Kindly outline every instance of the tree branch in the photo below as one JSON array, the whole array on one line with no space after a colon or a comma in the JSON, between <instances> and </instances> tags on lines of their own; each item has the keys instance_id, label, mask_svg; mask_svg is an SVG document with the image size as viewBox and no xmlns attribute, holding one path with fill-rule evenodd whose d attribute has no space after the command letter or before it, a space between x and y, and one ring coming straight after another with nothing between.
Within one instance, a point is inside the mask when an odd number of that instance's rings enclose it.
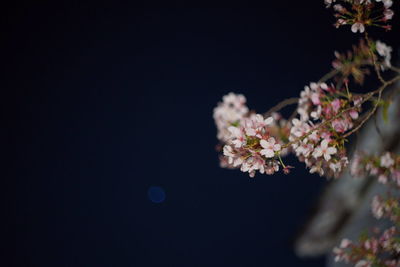
<instances>
[{"instance_id":1,"label":"tree branch","mask_svg":"<svg viewBox=\"0 0 400 267\"><path fill-rule=\"evenodd\" d=\"M272 113L276 112L285 107L289 105L296 104L298 102L299 98L289 98L280 102L276 105L267 111L264 115L267 117L271 115Z\"/></svg>"},{"instance_id":2,"label":"tree branch","mask_svg":"<svg viewBox=\"0 0 400 267\"><path fill-rule=\"evenodd\" d=\"M330 123L341 116L345 113L354 109L354 107L350 107L341 111L337 114L328 120L325 121L321 123L316 127L310 130L310 131L294 140L287 143L282 146L282 149L289 147L291 145L303 140L314 132L319 130L323 127ZM396 77L389 81L385 81L377 90L364 94L361 103L362 104L369 100L371 97L378 93L378 98L380 99L382 93L385 88L398 80L400 80L400 75ZM376 111L377 107L377 103L372 110L362 121L357 127L353 129L349 132L344 135L343 137L347 137L357 131L372 115Z\"/></svg>"}]
</instances>

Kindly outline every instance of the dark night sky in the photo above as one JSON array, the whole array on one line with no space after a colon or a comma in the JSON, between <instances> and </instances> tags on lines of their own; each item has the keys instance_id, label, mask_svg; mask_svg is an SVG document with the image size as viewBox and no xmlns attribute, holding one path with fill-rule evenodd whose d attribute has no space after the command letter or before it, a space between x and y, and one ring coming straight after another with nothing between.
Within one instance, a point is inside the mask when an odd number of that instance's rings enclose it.
<instances>
[{"instance_id":1,"label":"dark night sky","mask_svg":"<svg viewBox=\"0 0 400 267\"><path fill-rule=\"evenodd\" d=\"M337 30L332 27L333 17L320 0L293 4L286 1L273 1L266 9L142 9L114 4L108 5L103 3L54 5L42 1L7 9L2 20L5 24L1 44L3 62L7 68L2 90L1 104L7 130L2 132L2 138L11 149L13 171L5 177L11 185L8 202L12 208L12 224L16 230L12 262L1 266L297 266L322 266L325 259L301 260L293 254L292 243L325 182L323 178L309 174L300 163L291 175L260 176L250 179L245 173L220 169L214 148L217 142L212 109L225 93L233 91L245 94L250 107L262 112L284 98L298 95L304 85L319 78L329 70L334 49L344 50L359 38L347 29ZM160 186L166 191L164 203L152 203L146 194L150 186ZM382 37L394 46L399 45L395 29Z\"/></svg>"}]
</instances>

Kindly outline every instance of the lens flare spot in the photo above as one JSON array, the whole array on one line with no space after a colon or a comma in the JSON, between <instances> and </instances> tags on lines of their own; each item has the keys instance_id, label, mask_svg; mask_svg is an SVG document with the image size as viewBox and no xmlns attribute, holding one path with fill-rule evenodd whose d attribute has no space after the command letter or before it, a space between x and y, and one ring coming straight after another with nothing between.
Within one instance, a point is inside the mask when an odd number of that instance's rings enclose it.
<instances>
[{"instance_id":1,"label":"lens flare spot","mask_svg":"<svg viewBox=\"0 0 400 267\"><path fill-rule=\"evenodd\" d=\"M154 203L161 203L165 201L166 196L165 191L162 187L156 186L150 186L148 190L148 196L151 202L152 201Z\"/></svg>"}]
</instances>

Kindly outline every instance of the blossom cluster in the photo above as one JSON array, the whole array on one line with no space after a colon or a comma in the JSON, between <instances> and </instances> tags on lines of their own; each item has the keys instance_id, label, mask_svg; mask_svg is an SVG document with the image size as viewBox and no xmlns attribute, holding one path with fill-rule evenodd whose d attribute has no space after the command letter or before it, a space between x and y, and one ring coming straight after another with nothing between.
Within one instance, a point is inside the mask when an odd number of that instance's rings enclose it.
<instances>
[{"instance_id":1,"label":"blossom cluster","mask_svg":"<svg viewBox=\"0 0 400 267\"><path fill-rule=\"evenodd\" d=\"M398 255L400 251L399 233L396 227L392 227L380 233L378 229L375 230L375 236L369 237L366 235L362 235L358 243L354 243L347 239L342 239L340 246L334 248L335 261L343 261L347 263L353 263L355 267L370 267L374 266L391 267L398 267L400 264L400 260L396 257L392 257L389 255Z\"/></svg>"},{"instance_id":2,"label":"blossom cluster","mask_svg":"<svg viewBox=\"0 0 400 267\"><path fill-rule=\"evenodd\" d=\"M384 43L378 40L375 45L376 51L382 60L382 62L380 65L382 70L384 70L391 67L391 58L392 48Z\"/></svg>"},{"instance_id":3,"label":"blossom cluster","mask_svg":"<svg viewBox=\"0 0 400 267\"><path fill-rule=\"evenodd\" d=\"M334 51L335 59L332 63L333 68L339 72L344 77L348 77L352 76L357 84L363 84L365 75L370 74L369 69L365 66L373 65L373 61L371 55L370 48L362 38L358 45L353 45L352 50L344 53L341 53L337 51Z\"/></svg>"},{"instance_id":4,"label":"blossom cluster","mask_svg":"<svg viewBox=\"0 0 400 267\"><path fill-rule=\"evenodd\" d=\"M372 214L373 214L375 218L379 219L384 218L388 218L395 223L400 223L400 206L399 199L395 197L388 196L384 198L378 195L376 195L373 199L371 204Z\"/></svg>"},{"instance_id":5,"label":"blossom cluster","mask_svg":"<svg viewBox=\"0 0 400 267\"><path fill-rule=\"evenodd\" d=\"M272 117L265 118L260 114L250 114L249 116L242 119L237 126L232 126L228 127L230 135L223 148L223 154L228 163L228 166L240 168L241 171L249 173L250 177L254 177L256 171L271 175L278 171L283 162L277 161L276 155L280 158L281 154L287 153L287 149L283 149L284 139L279 135L287 131L285 125L278 126L277 121ZM284 165L284 171L287 172L287 167Z\"/></svg>"},{"instance_id":6,"label":"blossom cluster","mask_svg":"<svg viewBox=\"0 0 400 267\"><path fill-rule=\"evenodd\" d=\"M375 63L378 64L381 70L386 70L391 67L391 54L393 49L386 44L378 40L375 42L371 42L371 47L368 46L364 40L360 40L359 44L353 46L351 51L349 51L342 53L335 51L335 59L332 63L333 68L339 72L342 75L336 78L344 79L352 76L356 83L363 84L365 75L370 74L368 67L374 65L374 61L372 57L371 50L374 52L376 61Z\"/></svg>"},{"instance_id":7,"label":"blossom cluster","mask_svg":"<svg viewBox=\"0 0 400 267\"><path fill-rule=\"evenodd\" d=\"M217 137L221 143L220 150L226 146L223 150L224 154L220 158L221 167L230 168L238 168L254 177L255 171L271 174L278 170L280 165L285 167L281 161L271 160L288 152L287 146L291 148L301 162L305 162L311 173L316 173L330 177L338 177L348 162L344 144L346 140L343 135L353 129L359 118L362 103L366 101L361 96L350 93L348 86L349 81L348 77L352 75L357 82L362 83L364 76L369 70L362 67L373 64L370 48L363 42L353 47L353 51L345 54L335 53L336 59L332 64L341 75L337 75L334 80L336 84L318 83L311 83L301 91L296 111L300 116L288 122L277 113L273 114L275 120L267 120L260 114L251 113L246 105L246 98L240 94L228 93L214 110L214 119L218 130ZM382 70L390 66L391 48L382 42L378 41L373 43L372 49L378 57ZM260 149L276 144L275 149L267 154L262 154ZM285 145L283 152L277 147ZM289 172L289 168L285 168L284 172Z\"/></svg>"},{"instance_id":8,"label":"blossom cluster","mask_svg":"<svg viewBox=\"0 0 400 267\"><path fill-rule=\"evenodd\" d=\"M355 33L358 32L363 33L367 26L377 26L390 31L391 27L387 22L393 18L394 13L392 9L390 9L393 3L392 0L324 0L327 7L333 6L335 13L334 15L337 19L335 25L337 28L344 25L351 25L351 31Z\"/></svg>"},{"instance_id":9,"label":"blossom cluster","mask_svg":"<svg viewBox=\"0 0 400 267\"><path fill-rule=\"evenodd\" d=\"M273 119L271 116L266 119L265 120L261 114L252 114L249 118L245 118L239 127L232 126L228 128L231 134L231 138L223 148L223 153L228 159L228 163L236 167L240 166L241 171L248 172L251 177L254 177L256 171L263 173L272 174L279 170L279 163L274 159L276 151L281 151L281 145L277 143L275 138L270 136L269 132L267 130L267 126L272 123Z\"/></svg>"},{"instance_id":10,"label":"blossom cluster","mask_svg":"<svg viewBox=\"0 0 400 267\"><path fill-rule=\"evenodd\" d=\"M238 125L249 111L246 105L246 98L241 94L228 93L230 94L223 96L223 102L218 103L217 107L214 108L213 116L215 123L217 127L217 138L221 141L226 142L230 137L230 133L227 129L231 126Z\"/></svg>"},{"instance_id":11,"label":"blossom cluster","mask_svg":"<svg viewBox=\"0 0 400 267\"><path fill-rule=\"evenodd\" d=\"M333 251L336 256L335 260L354 264L358 267L368 267L377 266L396 267L400 266L400 259L398 256L400 253L400 239L398 227L400 220L400 209L399 198L391 196L390 192L384 197L377 195L373 197L371 204L372 215L377 219L388 218L396 225L389 228L379 235L379 230L376 229L374 235L370 238L367 233L362 235L358 243L354 243L347 239L343 239L339 247L335 247ZM382 183L386 184L389 178L399 187L399 181L400 173L398 169L400 164L400 156L394 154L389 152L385 152L379 156L372 156L358 151L353 157L350 171L353 176L360 176L371 175L378 176L378 181Z\"/></svg>"},{"instance_id":12,"label":"blossom cluster","mask_svg":"<svg viewBox=\"0 0 400 267\"><path fill-rule=\"evenodd\" d=\"M249 113L248 109L245 105L245 100L244 96L231 93L223 97L223 102L218 104L214 111L214 119L218 129L218 138L222 143L223 156L219 158L222 167L231 168L240 168L241 171L249 173L250 177L254 177L256 171L261 173L272 174L278 171L281 165L285 173L289 171L290 166L283 166L283 162L277 159L287 154L289 149L282 147L288 139L290 128L290 124L277 113L273 113L270 117L264 118L262 114Z\"/></svg>"},{"instance_id":13,"label":"blossom cluster","mask_svg":"<svg viewBox=\"0 0 400 267\"><path fill-rule=\"evenodd\" d=\"M342 135L354 127L354 121L358 119L361 108L362 99L358 97L354 97L347 92L347 94L341 89L336 89L333 85L329 86L325 83L310 83L310 86L305 86L298 103L297 111L301 118L292 120L293 125L289 139L293 143L292 147L300 161L305 162L310 169L310 172L328 176L338 176L342 170L348 163Z\"/></svg>"},{"instance_id":14,"label":"blossom cluster","mask_svg":"<svg viewBox=\"0 0 400 267\"><path fill-rule=\"evenodd\" d=\"M338 177L349 163L345 146L346 138L355 132L376 112L378 106L382 101L382 92L389 85L394 83L400 76L386 81L380 72L389 69L394 72L400 72L397 68L391 66L391 58L392 48L381 41L373 41L365 33L365 38L348 53L335 52L335 59L332 63L333 69L319 81L305 86L298 99L287 99L270 110L278 110L288 104L297 103L297 108L288 121L277 113L265 115L250 112L243 95L231 93L225 96L214 110L214 118L218 131L217 137L220 142L219 149L222 153L220 163L222 167L237 168L253 177L257 172L270 175L282 169L284 173L289 173L291 166L284 165L282 157L290 152L294 153L300 161L305 163L310 172L329 177ZM344 238L339 247L334 247L335 260L354 264L355 267L370 267L374 266L393 267L400 267L400 232L398 228L400 221L400 198L387 194L386 197L374 196L371 205L372 214L378 219L387 218L396 226L389 228L382 232L376 228L371 236L363 234L357 243ZM365 32L368 26L380 27L388 30L392 28L387 22L393 18L392 0L325 0L325 5L335 10L336 26L351 25L352 32ZM380 183L394 185L396 189L400 188L400 155L388 152L378 156L357 152L353 157L349 172L356 177L375 175ZM383 85L376 90L365 94L350 93L349 84L353 81L358 84L363 84L365 78L372 68ZM361 115L363 103L373 100L374 95L378 95L378 99L371 110Z\"/></svg>"},{"instance_id":15,"label":"blossom cluster","mask_svg":"<svg viewBox=\"0 0 400 267\"><path fill-rule=\"evenodd\" d=\"M400 156L389 152L384 152L381 156L369 155L362 152L357 152L353 157L350 169L351 174L356 177L365 176L369 175L378 177L378 181L385 184L389 181L396 185L400 187Z\"/></svg>"}]
</instances>

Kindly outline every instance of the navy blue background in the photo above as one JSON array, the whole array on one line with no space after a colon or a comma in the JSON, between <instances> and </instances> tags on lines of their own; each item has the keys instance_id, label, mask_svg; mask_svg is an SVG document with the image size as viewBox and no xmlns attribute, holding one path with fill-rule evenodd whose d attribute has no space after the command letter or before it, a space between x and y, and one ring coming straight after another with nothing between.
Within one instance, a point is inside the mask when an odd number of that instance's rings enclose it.
<instances>
[{"instance_id":1,"label":"navy blue background","mask_svg":"<svg viewBox=\"0 0 400 267\"><path fill-rule=\"evenodd\" d=\"M334 50L345 50L360 37L351 33L348 28L336 30L332 25L333 17L321 1L301 1L298 5L284 1L272 1L267 8L181 9L145 9L115 4L57 4L32 3L6 10L1 48L7 76L3 81L1 103L7 129L1 136L10 147L13 171L5 178L11 185L9 204L12 208L11 225L16 227L15 244L12 261L3 266L282 266L322 266L325 259L301 260L294 255L292 244L325 182L324 178L309 174L300 163L290 175L261 176L251 179L244 173L219 168L217 154L214 149L217 142L212 110L223 95L231 91L246 94L250 108L263 112L279 101L299 94L305 84L317 80L329 70ZM167 197L163 203L154 203L147 197L150 186L161 186ZM399 46L398 29L395 25L394 31L382 36L393 46Z\"/></svg>"}]
</instances>

